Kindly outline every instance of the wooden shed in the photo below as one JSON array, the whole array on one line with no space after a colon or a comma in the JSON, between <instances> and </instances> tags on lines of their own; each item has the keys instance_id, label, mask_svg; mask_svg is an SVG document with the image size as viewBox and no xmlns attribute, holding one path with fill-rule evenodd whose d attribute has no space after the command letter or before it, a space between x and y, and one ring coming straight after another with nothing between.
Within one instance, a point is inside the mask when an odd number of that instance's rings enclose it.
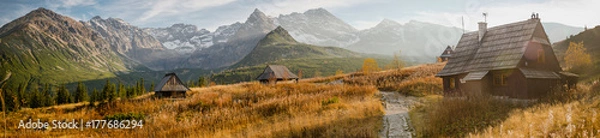
<instances>
[{"instance_id":1,"label":"wooden shed","mask_svg":"<svg viewBox=\"0 0 600 138\"><path fill-rule=\"evenodd\" d=\"M154 90L155 92L155 96L160 97L182 98L186 98L186 92L190 90L178 77L175 73L167 73L162 79L155 87Z\"/></svg>"},{"instance_id":2,"label":"wooden shed","mask_svg":"<svg viewBox=\"0 0 600 138\"><path fill-rule=\"evenodd\" d=\"M268 83L271 81L276 81L271 83L277 83L275 82L280 81L295 80L297 83L298 79L298 76L290 71L289 70L287 67L280 65L267 65L267 66L264 70L256 79L260 81L262 83Z\"/></svg>"},{"instance_id":3,"label":"wooden shed","mask_svg":"<svg viewBox=\"0 0 600 138\"><path fill-rule=\"evenodd\" d=\"M505 96L513 98L538 98L545 95L555 87L567 84L575 85L578 75L566 72L563 72L554 53L549 40L539 18L532 16L532 18L527 20L493 27L488 29L486 22L480 22L478 31L471 32L463 34L447 64L436 76L443 78L443 83L444 93L448 95L479 94L488 94L500 96Z\"/></svg>"},{"instance_id":4,"label":"wooden shed","mask_svg":"<svg viewBox=\"0 0 600 138\"><path fill-rule=\"evenodd\" d=\"M440 61L440 62L444 62L448 61L448 60L451 56L453 52L453 48L452 47L448 45L447 47L439 57Z\"/></svg>"}]
</instances>

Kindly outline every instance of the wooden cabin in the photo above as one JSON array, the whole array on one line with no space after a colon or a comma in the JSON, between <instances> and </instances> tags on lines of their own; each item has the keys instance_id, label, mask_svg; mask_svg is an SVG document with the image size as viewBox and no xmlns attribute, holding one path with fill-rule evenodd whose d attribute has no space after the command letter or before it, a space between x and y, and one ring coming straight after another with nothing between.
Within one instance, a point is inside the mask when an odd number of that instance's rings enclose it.
<instances>
[{"instance_id":1,"label":"wooden cabin","mask_svg":"<svg viewBox=\"0 0 600 138\"><path fill-rule=\"evenodd\" d=\"M278 81L282 81L295 80L297 83L298 79L298 76L290 71L289 70L287 67L280 65L267 65L267 66L264 70L256 79L260 81L262 83L270 83L268 82L275 83ZM275 81L273 82L270 81Z\"/></svg>"},{"instance_id":2,"label":"wooden cabin","mask_svg":"<svg viewBox=\"0 0 600 138\"><path fill-rule=\"evenodd\" d=\"M186 96L186 92L190 90L178 77L175 73L167 73L162 79L155 87L154 89L155 93L155 96L160 98L164 97L177 98L185 98Z\"/></svg>"},{"instance_id":3,"label":"wooden cabin","mask_svg":"<svg viewBox=\"0 0 600 138\"><path fill-rule=\"evenodd\" d=\"M567 84L572 87L576 82L578 76L575 74L563 72L554 53L547 35L538 17L533 15L532 18L528 20L487 28L487 23L483 22L479 22L479 30L463 34L447 64L436 76L443 78L443 82L444 94L449 95L478 94L489 94L499 96L505 96L513 98L538 98L545 95L555 87Z\"/></svg>"},{"instance_id":4,"label":"wooden cabin","mask_svg":"<svg viewBox=\"0 0 600 138\"><path fill-rule=\"evenodd\" d=\"M452 47L448 45L446 49L444 51L439 57L439 62L444 62L448 61L448 60L451 56L453 52L453 51Z\"/></svg>"}]
</instances>

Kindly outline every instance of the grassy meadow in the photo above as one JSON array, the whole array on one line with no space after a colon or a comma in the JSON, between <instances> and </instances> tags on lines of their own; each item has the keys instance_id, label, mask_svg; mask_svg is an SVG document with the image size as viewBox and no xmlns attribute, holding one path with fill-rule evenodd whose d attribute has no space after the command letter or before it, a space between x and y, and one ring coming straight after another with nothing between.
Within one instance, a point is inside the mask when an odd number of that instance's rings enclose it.
<instances>
[{"instance_id":1,"label":"grassy meadow","mask_svg":"<svg viewBox=\"0 0 600 138\"><path fill-rule=\"evenodd\" d=\"M245 83L228 86L215 86L207 88L194 88L186 100L175 100L144 98L118 101L110 103L99 104L94 107L83 104L64 105L60 107L54 107L34 109L23 109L16 112L12 112L7 115L8 136L42 137L53 136L84 137L213 137L328 137L332 136L355 137L375 137L381 125L381 117L384 111L380 101L376 95L378 91L375 87L351 85L325 85L305 83L293 84L280 84L273 86L254 83ZM143 114L144 124L142 129L123 130L107 129L61 130L44 131L16 129L20 120L33 119L49 120L92 119L102 119L108 116L131 114Z\"/></svg>"},{"instance_id":2,"label":"grassy meadow","mask_svg":"<svg viewBox=\"0 0 600 138\"><path fill-rule=\"evenodd\" d=\"M54 137L58 136L77 137L206 137L377 137L378 133L382 126L382 117L385 113L379 94L379 90L400 90L402 87L420 89L420 83L408 83L408 81L421 81L421 76L431 76L443 66L439 64L404 68L400 70L388 70L367 74L353 73L324 77L304 79L297 83L279 83L275 85L265 85L254 82L248 82L199 88L192 88L186 99L181 100L163 99L155 99L149 94L130 99L123 99L108 103L97 103L93 105L87 102L32 109L26 108L13 112L9 112L6 117L7 132L3 134L8 136L41 137ZM82 131L78 130L41 130L17 129L20 120L39 119L43 121L79 119L87 120L109 118L135 118L144 120L143 128L130 130L108 129L95 129L87 128ZM349 82L340 84L331 84L327 82L341 80ZM382 83L375 81L362 81L377 77ZM399 87L392 87L394 82L406 85ZM434 81L426 86L437 85L441 81ZM427 89L438 89L439 86Z\"/></svg>"}]
</instances>

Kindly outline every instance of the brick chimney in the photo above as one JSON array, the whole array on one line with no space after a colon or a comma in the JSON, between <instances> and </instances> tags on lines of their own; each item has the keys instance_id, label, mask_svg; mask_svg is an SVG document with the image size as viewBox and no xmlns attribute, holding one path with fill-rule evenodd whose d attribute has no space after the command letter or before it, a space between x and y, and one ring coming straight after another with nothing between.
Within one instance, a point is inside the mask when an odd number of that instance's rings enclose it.
<instances>
[{"instance_id":1,"label":"brick chimney","mask_svg":"<svg viewBox=\"0 0 600 138\"><path fill-rule=\"evenodd\" d=\"M487 23L485 22L479 22L478 24L479 26L478 37L480 43L483 38L487 30Z\"/></svg>"}]
</instances>

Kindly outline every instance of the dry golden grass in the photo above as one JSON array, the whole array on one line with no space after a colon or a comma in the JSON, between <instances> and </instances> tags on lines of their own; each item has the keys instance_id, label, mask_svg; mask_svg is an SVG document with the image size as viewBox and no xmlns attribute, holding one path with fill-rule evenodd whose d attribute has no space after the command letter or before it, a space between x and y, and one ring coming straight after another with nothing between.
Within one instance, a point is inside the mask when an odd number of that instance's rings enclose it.
<instances>
[{"instance_id":1,"label":"dry golden grass","mask_svg":"<svg viewBox=\"0 0 600 138\"><path fill-rule=\"evenodd\" d=\"M367 74L357 73L348 75L344 77L344 83L362 85L372 85L376 86L379 90L386 91L396 91L406 95L418 96L422 96L434 94L441 94L442 90L442 79L435 77L435 74L443 69L445 63L438 63L434 64L428 64L404 68L402 69L395 69L371 73Z\"/></svg>"},{"instance_id":2,"label":"dry golden grass","mask_svg":"<svg viewBox=\"0 0 600 138\"><path fill-rule=\"evenodd\" d=\"M120 100L110 103L104 103L91 106L87 103L81 103L33 109L24 109L7 114L8 136L31 137L202 137L377 137L379 130L382 126L383 107L377 94L378 90L391 91L397 91L405 94L421 96L428 95L424 99L442 99L431 95L441 93L441 79L433 77L436 73L443 68L443 64L432 64L404 68L400 70L389 70L370 73L366 75L361 73L352 73L327 77L303 79L298 83L281 82L276 85L263 85L256 82L248 82L229 85L218 85L201 88L191 88L187 98L182 100L158 99L152 98L153 92L132 99ZM83 120L102 119L107 116L118 115L129 113L139 113L144 115L144 125L143 129L125 130L105 129L63 130L31 130L17 129L19 120L34 119L39 119L43 121L73 119ZM321 83L339 80L344 80L344 84L329 85Z\"/></svg>"},{"instance_id":3,"label":"dry golden grass","mask_svg":"<svg viewBox=\"0 0 600 138\"><path fill-rule=\"evenodd\" d=\"M542 103L526 109L512 111L507 119L497 125L489 127L479 133L475 133L468 135L471 137L600 137L600 112L600 96L597 94L600 92L599 85L597 85L590 89L584 86L576 90L570 90L568 93L559 95L561 100Z\"/></svg>"},{"instance_id":4,"label":"dry golden grass","mask_svg":"<svg viewBox=\"0 0 600 138\"><path fill-rule=\"evenodd\" d=\"M59 136L74 137L376 137L381 126L383 111L381 103L376 95L377 89L372 86L340 85L328 85L304 83L294 84L263 85L256 83L245 83L228 86L215 86L207 88L193 88L187 99L183 100L171 100L147 98L131 100L123 100L107 104L101 104L94 107L82 106L67 108L49 108L25 109L7 114L8 136L31 137L55 137ZM102 129L96 130L92 129L78 130L48 130L44 131L17 129L19 120L34 119L40 119L44 121L54 120L77 119L89 120L94 119L101 119L108 115L121 114L123 113L141 113L145 115L144 127L140 129L126 130Z\"/></svg>"},{"instance_id":5,"label":"dry golden grass","mask_svg":"<svg viewBox=\"0 0 600 138\"><path fill-rule=\"evenodd\" d=\"M600 105L600 85L590 86L580 84L579 89L566 91L557 90L548 96L537 101L525 103L513 100L499 99L488 97L480 97L468 99L464 98L443 98L437 97L433 98L425 97L429 102L418 106L409 112L413 126L414 126L418 137L463 137L467 136L472 137L599 137L600 133L600 117L598 116Z\"/></svg>"}]
</instances>

